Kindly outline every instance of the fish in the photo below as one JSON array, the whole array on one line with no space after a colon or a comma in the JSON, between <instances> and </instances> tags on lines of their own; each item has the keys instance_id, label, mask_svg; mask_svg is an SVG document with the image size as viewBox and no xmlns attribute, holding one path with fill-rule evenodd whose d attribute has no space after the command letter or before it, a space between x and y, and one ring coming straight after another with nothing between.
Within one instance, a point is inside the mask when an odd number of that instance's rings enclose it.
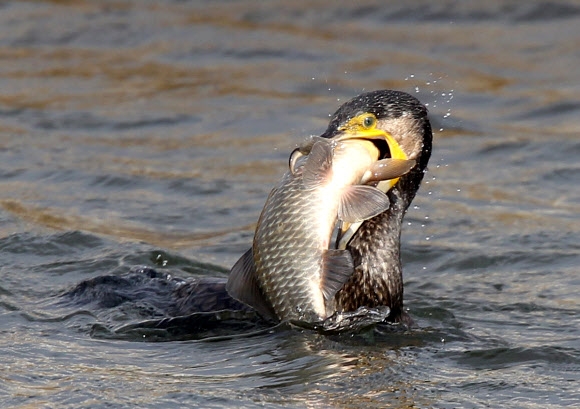
<instances>
[{"instance_id":1,"label":"fish","mask_svg":"<svg viewBox=\"0 0 580 409\"><path fill-rule=\"evenodd\" d=\"M334 295L354 273L352 257L346 249L336 249L332 236L340 223L353 224L373 217L389 209L389 200L383 191L371 185L380 181L395 179L407 173L415 164L414 160L388 158L379 160L381 153L374 141L387 139L385 132L376 128L376 117L369 113L352 118L332 140L314 137L293 151L289 159L289 169L268 197L257 224L252 247L232 267L226 288L230 296L252 307L265 318L275 321L306 322L322 322L334 313Z\"/></svg>"}]
</instances>

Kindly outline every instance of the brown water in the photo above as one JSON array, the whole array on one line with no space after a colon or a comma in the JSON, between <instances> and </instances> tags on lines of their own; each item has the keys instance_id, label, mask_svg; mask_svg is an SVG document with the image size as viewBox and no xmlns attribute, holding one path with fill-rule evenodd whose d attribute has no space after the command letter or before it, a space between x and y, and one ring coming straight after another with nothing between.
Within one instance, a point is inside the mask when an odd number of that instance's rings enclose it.
<instances>
[{"instance_id":1,"label":"brown water","mask_svg":"<svg viewBox=\"0 0 580 409\"><path fill-rule=\"evenodd\" d=\"M573 1L404 2L391 5L382 2L242 1L166 1L7 1L0 3L0 405L17 408L143 407L418 408L551 408L580 406L580 243L580 5ZM54 304L60 293L91 277L125 274L133 265L148 265L186 280L201 276L223 277L251 242L254 224L271 187L284 171L290 149L305 136L323 132L329 116L344 101L366 90L389 88L410 92L429 106L436 138L428 175L407 217L403 239L406 307L421 328L408 333L368 333L353 337L326 337L308 332L280 330L212 342L191 340L156 342L100 336L99 330L130 324L159 314L149 304L128 303L115 308L92 305L75 308Z\"/></svg>"}]
</instances>

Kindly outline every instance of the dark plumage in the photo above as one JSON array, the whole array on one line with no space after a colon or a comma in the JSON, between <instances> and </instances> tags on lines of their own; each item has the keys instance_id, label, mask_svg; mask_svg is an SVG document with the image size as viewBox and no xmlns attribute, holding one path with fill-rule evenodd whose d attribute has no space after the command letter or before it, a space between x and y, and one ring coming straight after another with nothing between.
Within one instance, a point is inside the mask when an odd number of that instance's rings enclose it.
<instances>
[{"instance_id":1,"label":"dark plumage","mask_svg":"<svg viewBox=\"0 0 580 409\"><path fill-rule=\"evenodd\" d=\"M417 165L406 175L401 177L398 182L387 194L391 202L391 206L387 211L364 222L345 246L351 252L355 266L355 273L336 295L338 310L353 311L362 306L373 307L385 305L391 308L390 321L410 323L410 318L403 311L403 281L400 251L400 238L403 218L417 191L423 178L432 151L432 132L426 107L411 95L400 91L378 90L357 96L340 107L333 116L327 129L322 136L331 139L338 131L339 127L351 118L364 112L374 113L378 120L377 127L391 134L409 158L417 160Z\"/></svg>"}]
</instances>

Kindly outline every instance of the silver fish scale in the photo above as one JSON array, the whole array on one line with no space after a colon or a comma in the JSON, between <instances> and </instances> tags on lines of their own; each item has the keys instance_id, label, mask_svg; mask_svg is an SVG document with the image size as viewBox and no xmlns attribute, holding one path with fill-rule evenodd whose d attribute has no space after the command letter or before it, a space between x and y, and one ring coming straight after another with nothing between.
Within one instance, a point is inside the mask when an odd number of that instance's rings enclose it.
<instances>
[{"instance_id":1,"label":"silver fish scale","mask_svg":"<svg viewBox=\"0 0 580 409\"><path fill-rule=\"evenodd\" d=\"M269 300L280 319L316 321L326 318L323 296L320 287L320 279L322 272L322 256L333 229L336 212L332 216L332 209L328 209L326 220L316 220L321 204L312 190L303 190L301 174L287 174L270 195L259 219L255 234L253 251L256 274L264 293ZM325 238L318 232L328 232Z\"/></svg>"}]
</instances>

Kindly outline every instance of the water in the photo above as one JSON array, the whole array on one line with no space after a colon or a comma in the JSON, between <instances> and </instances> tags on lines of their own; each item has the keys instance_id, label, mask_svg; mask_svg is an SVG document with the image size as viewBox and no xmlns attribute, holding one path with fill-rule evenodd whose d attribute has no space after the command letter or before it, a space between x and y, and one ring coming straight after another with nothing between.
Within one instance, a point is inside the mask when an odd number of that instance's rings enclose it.
<instances>
[{"instance_id":1,"label":"water","mask_svg":"<svg viewBox=\"0 0 580 409\"><path fill-rule=\"evenodd\" d=\"M555 408L580 406L580 314L578 267L580 263L580 140L579 7L576 2L409 2L392 6L370 1L314 3L297 0L290 2L68 1L1 2L0 6L0 396L1 407L154 407L280 407ZM229 268L248 247L256 220L270 188L285 169L288 153L304 136L323 132L329 115L343 102L367 89L394 88L412 93L429 106L435 131L434 151L424 183L407 216L403 238L406 306L420 328L409 332L370 331L353 336L328 336L279 328L245 328L224 339L221 327L206 340L107 336L107 331L163 315L163 309L147 300L113 306L58 303L59 295L86 279L105 275L124 276L134 265L148 265L179 280L200 277L225 277Z\"/></svg>"}]
</instances>

